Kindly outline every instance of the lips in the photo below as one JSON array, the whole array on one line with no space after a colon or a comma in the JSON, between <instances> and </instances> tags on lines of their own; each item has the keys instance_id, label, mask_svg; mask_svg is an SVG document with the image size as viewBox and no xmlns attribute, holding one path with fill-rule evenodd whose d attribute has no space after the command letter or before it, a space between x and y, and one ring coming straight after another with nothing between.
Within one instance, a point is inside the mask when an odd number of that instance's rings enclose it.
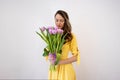
<instances>
[{"instance_id":1,"label":"lips","mask_svg":"<svg viewBox=\"0 0 120 80\"><path fill-rule=\"evenodd\" d=\"M61 26L56 26L59 28L61 28Z\"/></svg>"}]
</instances>

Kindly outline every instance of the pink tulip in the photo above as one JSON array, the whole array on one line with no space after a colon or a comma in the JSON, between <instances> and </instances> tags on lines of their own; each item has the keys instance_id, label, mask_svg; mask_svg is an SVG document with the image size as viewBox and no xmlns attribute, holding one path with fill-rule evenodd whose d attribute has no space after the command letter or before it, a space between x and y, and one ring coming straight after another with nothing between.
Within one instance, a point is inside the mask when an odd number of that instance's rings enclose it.
<instances>
[{"instance_id":1,"label":"pink tulip","mask_svg":"<svg viewBox=\"0 0 120 80\"><path fill-rule=\"evenodd\" d=\"M46 29L47 28L43 27L39 29L42 31L42 32L46 30Z\"/></svg>"},{"instance_id":2,"label":"pink tulip","mask_svg":"<svg viewBox=\"0 0 120 80\"><path fill-rule=\"evenodd\" d=\"M54 30L57 30L58 28L59 27L54 27Z\"/></svg>"},{"instance_id":3,"label":"pink tulip","mask_svg":"<svg viewBox=\"0 0 120 80\"><path fill-rule=\"evenodd\" d=\"M50 60L51 64L55 64L56 60L56 54L54 53L55 54L49 53L48 59Z\"/></svg>"},{"instance_id":4,"label":"pink tulip","mask_svg":"<svg viewBox=\"0 0 120 80\"><path fill-rule=\"evenodd\" d=\"M57 32L61 34L63 33L63 30L61 29L57 29Z\"/></svg>"},{"instance_id":5,"label":"pink tulip","mask_svg":"<svg viewBox=\"0 0 120 80\"><path fill-rule=\"evenodd\" d=\"M52 30L52 34L56 34L57 32L57 30Z\"/></svg>"},{"instance_id":6,"label":"pink tulip","mask_svg":"<svg viewBox=\"0 0 120 80\"><path fill-rule=\"evenodd\" d=\"M48 29L49 33L52 34L52 29Z\"/></svg>"},{"instance_id":7,"label":"pink tulip","mask_svg":"<svg viewBox=\"0 0 120 80\"><path fill-rule=\"evenodd\" d=\"M50 26L46 29L50 30L48 29L54 29L52 28L54 27Z\"/></svg>"}]
</instances>

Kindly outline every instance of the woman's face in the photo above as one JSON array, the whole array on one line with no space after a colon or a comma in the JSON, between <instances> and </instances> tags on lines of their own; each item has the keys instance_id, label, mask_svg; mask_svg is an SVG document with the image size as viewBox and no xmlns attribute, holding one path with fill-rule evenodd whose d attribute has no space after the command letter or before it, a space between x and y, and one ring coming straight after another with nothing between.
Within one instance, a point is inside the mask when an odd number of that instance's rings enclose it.
<instances>
[{"instance_id":1,"label":"woman's face","mask_svg":"<svg viewBox=\"0 0 120 80\"><path fill-rule=\"evenodd\" d=\"M59 14L58 13L55 17L55 23L57 27L61 29L62 27L63 29L64 23L64 18Z\"/></svg>"}]
</instances>

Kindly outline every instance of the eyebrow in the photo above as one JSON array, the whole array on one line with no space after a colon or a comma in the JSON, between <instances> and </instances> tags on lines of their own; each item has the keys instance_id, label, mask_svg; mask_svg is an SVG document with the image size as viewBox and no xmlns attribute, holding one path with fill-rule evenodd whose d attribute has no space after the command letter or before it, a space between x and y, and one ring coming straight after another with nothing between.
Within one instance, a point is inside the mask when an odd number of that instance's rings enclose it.
<instances>
[{"instance_id":1,"label":"eyebrow","mask_svg":"<svg viewBox=\"0 0 120 80\"><path fill-rule=\"evenodd\" d=\"M63 19L54 19L57 20L65 20Z\"/></svg>"}]
</instances>

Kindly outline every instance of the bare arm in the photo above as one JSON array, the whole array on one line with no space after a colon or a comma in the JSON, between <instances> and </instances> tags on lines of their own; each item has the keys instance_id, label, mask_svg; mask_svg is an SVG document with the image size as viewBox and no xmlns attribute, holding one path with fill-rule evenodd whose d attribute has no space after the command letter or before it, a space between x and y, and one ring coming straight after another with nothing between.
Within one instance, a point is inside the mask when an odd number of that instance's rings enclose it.
<instances>
[{"instance_id":1,"label":"bare arm","mask_svg":"<svg viewBox=\"0 0 120 80\"><path fill-rule=\"evenodd\" d=\"M73 56L64 60L60 60L58 64L58 65L61 64L67 64L77 61L77 56Z\"/></svg>"}]
</instances>

